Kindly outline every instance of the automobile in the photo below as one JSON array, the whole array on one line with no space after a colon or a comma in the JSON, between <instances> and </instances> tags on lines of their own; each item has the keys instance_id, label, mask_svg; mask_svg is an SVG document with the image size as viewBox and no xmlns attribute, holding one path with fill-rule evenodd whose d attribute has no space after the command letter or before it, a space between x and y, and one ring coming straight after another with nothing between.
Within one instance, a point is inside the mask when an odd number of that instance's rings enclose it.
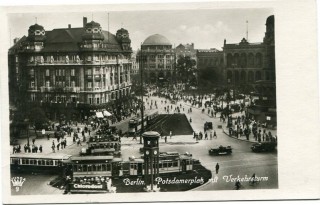
<instances>
[{"instance_id":1,"label":"automobile","mask_svg":"<svg viewBox=\"0 0 320 205\"><path fill-rule=\"evenodd\" d=\"M209 151L209 155L228 155L232 153L232 149L231 146L224 146L220 145L219 147L215 148L211 148Z\"/></svg>"},{"instance_id":2,"label":"automobile","mask_svg":"<svg viewBox=\"0 0 320 205\"><path fill-rule=\"evenodd\" d=\"M205 122L204 124L204 128L207 129L213 129L213 125L212 122Z\"/></svg>"},{"instance_id":3,"label":"automobile","mask_svg":"<svg viewBox=\"0 0 320 205\"><path fill-rule=\"evenodd\" d=\"M274 142L262 142L260 143L255 143L251 146L251 150L254 152L267 152L274 151L277 144Z\"/></svg>"}]
</instances>

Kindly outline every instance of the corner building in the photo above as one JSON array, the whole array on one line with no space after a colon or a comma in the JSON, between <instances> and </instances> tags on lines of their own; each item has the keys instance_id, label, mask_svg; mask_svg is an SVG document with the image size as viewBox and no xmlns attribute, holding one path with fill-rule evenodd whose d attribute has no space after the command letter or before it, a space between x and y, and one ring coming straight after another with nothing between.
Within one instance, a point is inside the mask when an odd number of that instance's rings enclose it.
<instances>
[{"instance_id":1,"label":"corner building","mask_svg":"<svg viewBox=\"0 0 320 205\"><path fill-rule=\"evenodd\" d=\"M140 66L143 70L143 77L144 82L149 83L173 82L176 78L176 74L174 69L175 59L175 53L169 40L165 37L159 34L155 34L150 36L145 40L141 46L141 49L138 55L138 59L140 59Z\"/></svg>"},{"instance_id":2,"label":"corner building","mask_svg":"<svg viewBox=\"0 0 320 205\"><path fill-rule=\"evenodd\" d=\"M127 106L125 100L129 98L131 86L130 75L132 65L131 62L131 42L128 31L122 28L114 35L102 29L99 23L92 21L87 24L87 18L83 17L83 27L77 28L71 28L70 23L68 28L53 29L52 31L46 31L43 26L36 24L29 27L28 36L24 36L20 39L15 41L15 43L9 50L8 56L9 60L9 75L10 103L18 107L22 110L26 110L34 106L41 106L45 111L48 117L55 120L60 114L71 115L69 119L76 118L85 119L94 109L107 109L115 113L119 113Z\"/></svg>"}]
</instances>

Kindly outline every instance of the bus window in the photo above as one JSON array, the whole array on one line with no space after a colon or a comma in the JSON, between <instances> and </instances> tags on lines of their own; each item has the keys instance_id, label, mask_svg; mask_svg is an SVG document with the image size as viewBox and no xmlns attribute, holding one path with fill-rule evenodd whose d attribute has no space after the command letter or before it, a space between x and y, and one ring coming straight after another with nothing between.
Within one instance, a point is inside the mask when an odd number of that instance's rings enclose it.
<instances>
[{"instance_id":1,"label":"bus window","mask_svg":"<svg viewBox=\"0 0 320 205\"><path fill-rule=\"evenodd\" d=\"M111 164L106 164L107 170L105 171L111 171Z\"/></svg>"},{"instance_id":2,"label":"bus window","mask_svg":"<svg viewBox=\"0 0 320 205\"><path fill-rule=\"evenodd\" d=\"M92 165L88 165L88 172L91 172L92 170Z\"/></svg>"},{"instance_id":3,"label":"bus window","mask_svg":"<svg viewBox=\"0 0 320 205\"><path fill-rule=\"evenodd\" d=\"M92 167L92 171L97 171L97 168L95 164L93 164Z\"/></svg>"},{"instance_id":4,"label":"bus window","mask_svg":"<svg viewBox=\"0 0 320 205\"><path fill-rule=\"evenodd\" d=\"M97 171L102 171L102 167L101 164L98 164L96 165Z\"/></svg>"},{"instance_id":5,"label":"bus window","mask_svg":"<svg viewBox=\"0 0 320 205\"><path fill-rule=\"evenodd\" d=\"M31 159L29 161L31 165L36 164L35 160L36 161L37 160Z\"/></svg>"},{"instance_id":6,"label":"bus window","mask_svg":"<svg viewBox=\"0 0 320 205\"><path fill-rule=\"evenodd\" d=\"M107 171L107 167L106 164L102 164L102 171Z\"/></svg>"},{"instance_id":7,"label":"bus window","mask_svg":"<svg viewBox=\"0 0 320 205\"><path fill-rule=\"evenodd\" d=\"M162 168L163 168L163 166L162 162L159 162L159 169Z\"/></svg>"},{"instance_id":8,"label":"bus window","mask_svg":"<svg viewBox=\"0 0 320 205\"><path fill-rule=\"evenodd\" d=\"M87 172L88 170L88 165L82 165L82 168L83 172Z\"/></svg>"},{"instance_id":9,"label":"bus window","mask_svg":"<svg viewBox=\"0 0 320 205\"><path fill-rule=\"evenodd\" d=\"M83 170L83 169L82 165L77 165L77 170L78 172L82 172Z\"/></svg>"},{"instance_id":10,"label":"bus window","mask_svg":"<svg viewBox=\"0 0 320 205\"><path fill-rule=\"evenodd\" d=\"M22 159L22 164L26 164L26 159Z\"/></svg>"},{"instance_id":11,"label":"bus window","mask_svg":"<svg viewBox=\"0 0 320 205\"><path fill-rule=\"evenodd\" d=\"M11 164L18 164L19 163L19 159L15 158L11 158Z\"/></svg>"},{"instance_id":12,"label":"bus window","mask_svg":"<svg viewBox=\"0 0 320 205\"><path fill-rule=\"evenodd\" d=\"M178 167L178 161L174 161L176 162L173 162L173 166L176 167Z\"/></svg>"},{"instance_id":13,"label":"bus window","mask_svg":"<svg viewBox=\"0 0 320 205\"><path fill-rule=\"evenodd\" d=\"M53 160L49 160L50 166L53 166Z\"/></svg>"}]
</instances>

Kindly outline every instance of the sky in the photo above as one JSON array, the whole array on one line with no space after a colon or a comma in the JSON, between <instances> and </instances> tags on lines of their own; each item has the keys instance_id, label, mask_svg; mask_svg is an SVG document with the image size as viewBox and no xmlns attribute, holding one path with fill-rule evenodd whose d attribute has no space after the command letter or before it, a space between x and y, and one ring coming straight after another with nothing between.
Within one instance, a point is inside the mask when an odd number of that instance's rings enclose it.
<instances>
[{"instance_id":1,"label":"sky","mask_svg":"<svg viewBox=\"0 0 320 205\"><path fill-rule=\"evenodd\" d=\"M128 30L130 36L132 49L136 51L147 37L154 34L160 34L168 38L171 43L176 46L180 44L194 43L196 49L203 49L216 48L220 50L223 45L224 38L229 43L239 43L242 38L246 37L246 21L248 21L248 36L249 42L262 42L265 32L265 23L268 16L273 15L273 9L264 8L262 9L207 9L183 10L123 11L88 12L68 13L64 12L54 13L12 13L8 14L8 30L11 41L11 46L15 37L21 37L28 34L28 28L36 22L44 27L46 31L58 28L67 28L69 23L73 27L82 27L83 17L87 17L89 21L93 20L101 25L104 30L108 30L108 12L109 14L109 31L114 34L122 27Z\"/></svg>"}]
</instances>

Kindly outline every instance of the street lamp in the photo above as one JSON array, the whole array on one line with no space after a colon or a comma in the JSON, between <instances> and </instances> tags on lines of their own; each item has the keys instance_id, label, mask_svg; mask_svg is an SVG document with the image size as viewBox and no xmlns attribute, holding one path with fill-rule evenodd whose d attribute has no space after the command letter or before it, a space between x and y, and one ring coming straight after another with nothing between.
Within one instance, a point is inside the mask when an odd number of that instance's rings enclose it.
<instances>
[{"instance_id":1,"label":"street lamp","mask_svg":"<svg viewBox=\"0 0 320 205\"><path fill-rule=\"evenodd\" d=\"M141 79L141 85L140 83L141 87L140 89L141 93L141 102L142 100L141 105L141 125L140 140L140 144L142 144L142 135L144 131L144 110L143 93L143 65L144 57L142 51L142 47L141 45L140 60L140 67L139 65L140 69Z\"/></svg>"}]
</instances>

